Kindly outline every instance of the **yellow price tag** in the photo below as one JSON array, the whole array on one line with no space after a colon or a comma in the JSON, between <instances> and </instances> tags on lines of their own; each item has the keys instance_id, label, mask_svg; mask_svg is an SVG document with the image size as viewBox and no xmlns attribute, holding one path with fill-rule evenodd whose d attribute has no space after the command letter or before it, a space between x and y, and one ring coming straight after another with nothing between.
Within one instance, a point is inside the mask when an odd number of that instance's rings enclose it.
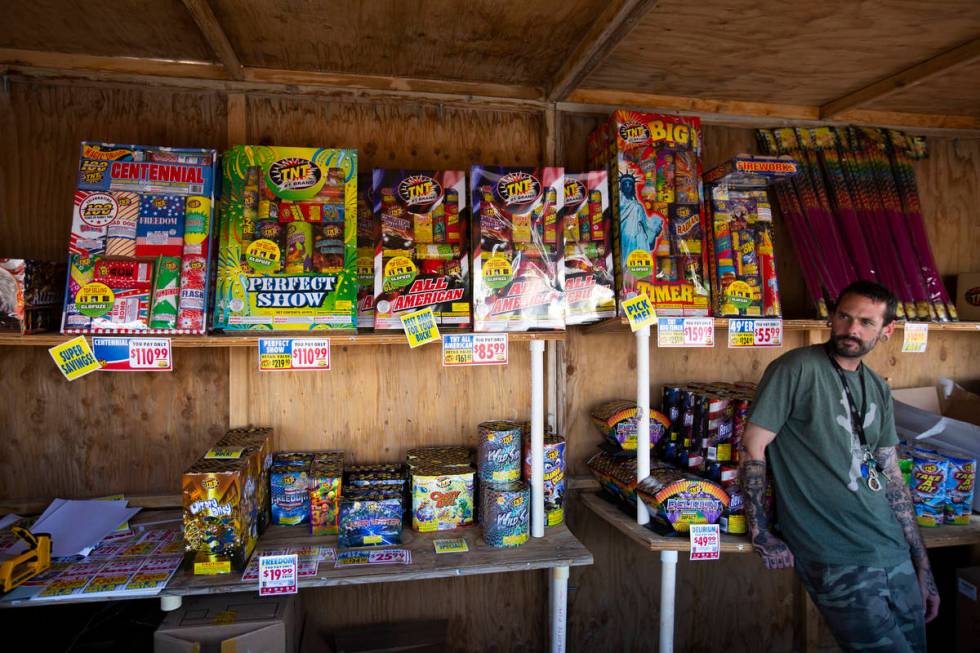
<instances>
[{"instance_id":1,"label":"yellow price tag","mask_svg":"<svg viewBox=\"0 0 980 653\"><path fill-rule=\"evenodd\" d=\"M84 336L79 336L73 339L53 347L48 350L59 369L68 381L73 381L102 367L96 358Z\"/></svg>"},{"instance_id":2,"label":"yellow price tag","mask_svg":"<svg viewBox=\"0 0 980 653\"><path fill-rule=\"evenodd\" d=\"M641 294L623 301L622 304L624 310L632 331L635 332L644 327L654 325L657 320L656 314L650 302L649 297L645 294Z\"/></svg>"},{"instance_id":3,"label":"yellow price tag","mask_svg":"<svg viewBox=\"0 0 980 653\"><path fill-rule=\"evenodd\" d=\"M450 538L448 539L439 539L433 540L434 548L436 554L469 552L468 546L464 538Z\"/></svg>"},{"instance_id":4,"label":"yellow price tag","mask_svg":"<svg viewBox=\"0 0 980 653\"><path fill-rule=\"evenodd\" d=\"M431 307L418 311L403 315L400 318L409 344L412 349L440 339L440 334Z\"/></svg>"}]
</instances>

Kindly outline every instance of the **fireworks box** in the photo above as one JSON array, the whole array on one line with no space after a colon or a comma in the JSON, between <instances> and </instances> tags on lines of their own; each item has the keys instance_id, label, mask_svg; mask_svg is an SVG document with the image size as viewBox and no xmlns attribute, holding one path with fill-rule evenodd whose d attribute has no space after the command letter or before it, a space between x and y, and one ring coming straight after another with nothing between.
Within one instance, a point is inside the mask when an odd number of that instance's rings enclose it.
<instances>
[{"instance_id":1,"label":"fireworks box","mask_svg":"<svg viewBox=\"0 0 980 653\"><path fill-rule=\"evenodd\" d=\"M185 550L194 554L194 572L203 574L228 573L233 569L243 570L261 531L261 500L257 489L266 482L263 451L267 450L269 431L265 431L264 445L262 435L256 434L250 444L243 446L215 446L185 472L182 476Z\"/></svg>"},{"instance_id":2,"label":"fireworks box","mask_svg":"<svg viewBox=\"0 0 980 653\"><path fill-rule=\"evenodd\" d=\"M24 334L47 331L58 327L64 294L65 264L23 259L0 258L0 330L14 330Z\"/></svg>"},{"instance_id":3,"label":"fireworks box","mask_svg":"<svg viewBox=\"0 0 980 653\"><path fill-rule=\"evenodd\" d=\"M472 236L474 327L474 331L524 331L532 329L563 329L565 325L563 306L564 265L559 218L564 196L564 168L495 168L474 166L470 173L473 225Z\"/></svg>"},{"instance_id":4,"label":"fireworks box","mask_svg":"<svg viewBox=\"0 0 980 653\"><path fill-rule=\"evenodd\" d=\"M258 449L258 459L261 464L259 472L261 481L256 488L256 501L258 508L258 520L260 534L271 522L271 513L269 487L269 473L272 463L272 429L267 427L248 427L229 430L218 442L216 446L229 448L243 447L249 450Z\"/></svg>"},{"instance_id":5,"label":"fireworks box","mask_svg":"<svg viewBox=\"0 0 980 653\"><path fill-rule=\"evenodd\" d=\"M645 293L649 296L658 314L665 316L707 316L710 310L701 183L701 131L699 118L642 113L620 110L614 112L607 127L597 131L593 138L597 142L589 148L597 158L606 150L614 214L614 251L616 282L620 301ZM606 133L606 146L601 145Z\"/></svg>"},{"instance_id":6,"label":"fireworks box","mask_svg":"<svg viewBox=\"0 0 980 653\"><path fill-rule=\"evenodd\" d=\"M357 303L357 328L373 328L375 319L374 298L374 264L375 246L380 238L380 226L375 218L371 196L371 174L359 174L357 178L357 253L356 264L358 284Z\"/></svg>"},{"instance_id":7,"label":"fireworks box","mask_svg":"<svg viewBox=\"0 0 980 653\"><path fill-rule=\"evenodd\" d=\"M776 157L738 156L704 174L708 197L708 262L713 293L714 315L720 317L780 317L781 309L774 253L772 212L767 187L771 181L796 174L799 166L794 160Z\"/></svg>"},{"instance_id":8,"label":"fireworks box","mask_svg":"<svg viewBox=\"0 0 980 653\"><path fill-rule=\"evenodd\" d=\"M311 465L309 485L311 534L315 536L338 534L339 503L342 487L343 463L343 453L334 453L332 454L318 454Z\"/></svg>"},{"instance_id":9,"label":"fireworks box","mask_svg":"<svg viewBox=\"0 0 980 653\"><path fill-rule=\"evenodd\" d=\"M403 498L398 490L393 492L374 492L358 496L354 498L346 495L341 498L339 512L338 546L342 548L381 545L402 544L402 523L404 512Z\"/></svg>"},{"instance_id":10,"label":"fireworks box","mask_svg":"<svg viewBox=\"0 0 980 653\"><path fill-rule=\"evenodd\" d=\"M565 175L562 227L564 243L564 301L566 325L584 324L615 316L617 311L615 296L611 229L612 225L607 171L598 171Z\"/></svg>"},{"instance_id":11,"label":"fireworks box","mask_svg":"<svg viewBox=\"0 0 980 653\"><path fill-rule=\"evenodd\" d=\"M223 155L224 182L213 327L227 331L353 331L356 326L358 279L356 266L357 156L356 150L275 147L267 146L235 146Z\"/></svg>"},{"instance_id":12,"label":"fireworks box","mask_svg":"<svg viewBox=\"0 0 980 653\"><path fill-rule=\"evenodd\" d=\"M208 279L216 168L216 151L208 149L189 149L82 142L69 245L69 268L61 329L65 333L202 334L206 329Z\"/></svg>"},{"instance_id":13,"label":"fireworks box","mask_svg":"<svg viewBox=\"0 0 980 653\"><path fill-rule=\"evenodd\" d=\"M437 324L455 327L470 327L469 266L465 244L465 230L467 219L465 171L416 171L375 169L373 173L372 194L375 221L380 224L380 238L375 249L374 276L375 330L402 330L401 316L431 306Z\"/></svg>"}]
</instances>

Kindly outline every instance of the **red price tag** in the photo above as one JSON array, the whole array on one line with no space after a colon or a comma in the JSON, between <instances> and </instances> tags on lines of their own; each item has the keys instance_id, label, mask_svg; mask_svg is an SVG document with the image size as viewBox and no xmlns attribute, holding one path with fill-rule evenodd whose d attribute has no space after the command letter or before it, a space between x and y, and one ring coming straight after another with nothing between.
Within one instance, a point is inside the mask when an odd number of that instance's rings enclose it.
<instances>
[{"instance_id":1,"label":"red price tag","mask_svg":"<svg viewBox=\"0 0 980 653\"><path fill-rule=\"evenodd\" d=\"M783 324L781 319L756 319L754 323L753 337L754 345L758 347L781 347L783 338Z\"/></svg>"},{"instance_id":2,"label":"red price tag","mask_svg":"<svg viewBox=\"0 0 980 653\"><path fill-rule=\"evenodd\" d=\"M172 370L171 338L131 338L129 342L129 364L131 369Z\"/></svg>"},{"instance_id":3,"label":"red price tag","mask_svg":"<svg viewBox=\"0 0 980 653\"><path fill-rule=\"evenodd\" d=\"M330 370L330 348L328 339L304 339L292 339L292 369L313 369Z\"/></svg>"},{"instance_id":4,"label":"red price tag","mask_svg":"<svg viewBox=\"0 0 980 653\"><path fill-rule=\"evenodd\" d=\"M714 347L714 323L712 318L684 318L684 345L694 347Z\"/></svg>"},{"instance_id":5,"label":"red price tag","mask_svg":"<svg viewBox=\"0 0 980 653\"><path fill-rule=\"evenodd\" d=\"M506 334L474 334L474 340L473 349L474 353L473 360L474 364L507 364L508 360L508 340Z\"/></svg>"},{"instance_id":6,"label":"red price tag","mask_svg":"<svg viewBox=\"0 0 980 653\"><path fill-rule=\"evenodd\" d=\"M259 557L259 592L260 596L298 593L297 573L298 557L295 553L288 555L272 555Z\"/></svg>"}]
</instances>

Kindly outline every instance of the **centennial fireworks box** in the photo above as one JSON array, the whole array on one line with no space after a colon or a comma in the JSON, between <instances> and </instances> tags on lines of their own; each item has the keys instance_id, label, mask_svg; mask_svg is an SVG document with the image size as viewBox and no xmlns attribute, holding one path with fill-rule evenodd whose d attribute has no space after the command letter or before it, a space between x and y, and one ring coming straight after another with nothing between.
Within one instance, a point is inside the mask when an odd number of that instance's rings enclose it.
<instances>
[{"instance_id":1,"label":"centennial fireworks box","mask_svg":"<svg viewBox=\"0 0 980 653\"><path fill-rule=\"evenodd\" d=\"M69 269L62 321L62 333L204 334L206 327L210 250L217 154L214 150L155 147L82 142L69 248Z\"/></svg>"},{"instance_id":2,"label":"centennial fireworks box","mask_svg":"<svg viewBox=\"0 0 980 653\"><path fill-rule=\"evenodd\" d=\"M357 323L358 274L356 265L357 157L356 150L273 147L269 146L235 146L223 155L224 180L214 317L214 328L229 331L251 330L264 331L354 330Z\"/></svg>"},{"instance_id":3,"label":"centennial fireworks box","mask_svg":"<svg viewBox=\"0 0 980 653\"><path fill-rule=\"evenodd\" d=\"M798 173L798 164L791 159L772 157L738 156L704 174L708 198L708 261L713 292L714 315L720 317L780 317L781 309L774 253L772 211L766 186L773 180Z\"/></svg>"},{"instance_id":4,"label":"centennial fireworks box","mask_svg":"<svg viewBox=\"0 0 980 653\"><path fill-rule=\"evenodd\" d=\"M473 166L470 179L473 223L472 238L474 331L525 331L531 329L563 329L565 325L563 305L564 270L560 218L564 195L564 168L504 168Z\"/></svg>"},{"instance_id":5,"label":"centennial fireworks box","mask_svg":"<svg viewBox=\"0 0 980 653\"><path fill-rule=\"evenodd\" d=\"M196 553L194 564L195 573L230 573L231 569L243 570L261 531L260 524L261 507L257 489L263 482L262 445L257 441L247 446L214 446L182 476L185 550Z\"/></svg>"},{"instance_id":6,"label":"centennial fireworks box","mask_svg":"<svg viewBox=\"0 0 980 653\"><path fill-rule=\"evenodd\" d=\"M600 130L591 149L598 156L606 148L614 212L614 249L616 280L620 301L645 293L649 296L658 314L669 316L707 316L710 311L701 182L701 131L699 118L640 113L620 110L614 112L605 131ZM607 134L607 148L602 147L603 134Z\"/></svg>"},{"instance_id":7,"label":"centennial fireworks box","mask_svg":"<svg viewBox=\"0 0 980 653\"><path fill-rule=\"evenodd\" d=\"M562 218L562 227L564 243L564 295L565 317L567 325L588 323L615 316L617 311L613 268L612 225L607 172L603 170L576 174L566 174Z\"/></svg>"},{"instance_id":8,"label":"centennial fireworks box","mask_svg":"<svg viewBox=\"0 0 980 653\"><path fill-rule=\"evenodd\" d=\"M469 265L465 244L465 231L468 220L465 171L415 171L374 169L372 191L375 219L380 225L380 237L375 251L374 272L375 329L403 329L400 316L431 306L437 324L455 327L470 326Z\"/></svg>"},{"instance_id":9,"label":"centennial fireworks box","mask_svg":"<svg viewBox=\"0 0 980 653\"><path fill-rule=\"evenodd\" d=\"M16 330L23 334L35 333L58 328L64 295L65 275L65 265L61 263L20 259L0 258L0 330Z\"/></svg>"}]
</instances>

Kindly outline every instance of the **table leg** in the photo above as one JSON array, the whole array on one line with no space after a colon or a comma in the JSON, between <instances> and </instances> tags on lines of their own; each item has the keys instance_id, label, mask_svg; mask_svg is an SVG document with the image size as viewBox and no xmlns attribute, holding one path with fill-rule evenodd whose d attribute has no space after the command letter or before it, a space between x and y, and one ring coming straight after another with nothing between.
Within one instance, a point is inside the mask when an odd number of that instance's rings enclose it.
<instances>
[{"instance_id":1,"label":"table leg","mask_svg":"<svg viewBox=\"0 0 980 653\"><path fill-rule=\"evenodd\" d=\"M678 551L661 551L661 598L660 610L659 653L672 653L673 649L676 581L676 571L678 556Z\"/></svg>"},{"instance_id":2,"label":"table leg","mask_svg":"<svg viewBox=\"0 0 980 653\"><path fill-rule=\"evenodd\" d=\"M566 642L567 610L567 590L569 574L569 566L554 567L550 571L550 653L564 653Z\"/></svg>"},{"instance_id":3,"label":"table leg","mask_svg":"<svg viewBox=\"0 0 980 653\"><path fill-rule=\"evenodd\" d=\"M182 596L166 595L162 595L160 598L160 606L162 611L167 612L173 611L179 609L182 604Z\"/></svg>"}]
</instances>

